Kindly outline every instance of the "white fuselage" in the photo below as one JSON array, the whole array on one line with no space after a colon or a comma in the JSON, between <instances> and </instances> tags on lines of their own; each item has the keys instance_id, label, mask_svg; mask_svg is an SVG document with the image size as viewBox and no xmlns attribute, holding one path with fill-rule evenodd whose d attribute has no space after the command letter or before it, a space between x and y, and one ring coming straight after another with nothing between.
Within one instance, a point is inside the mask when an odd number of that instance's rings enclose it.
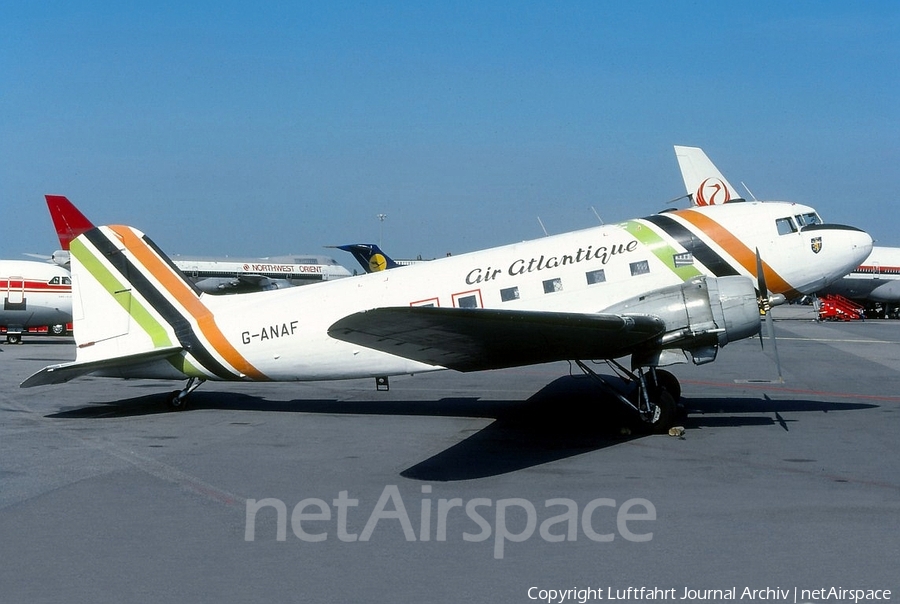
<instances>
[{"instance_id":1,"label":"white fuselage","mask_svg":"<svg viewBox=\"0 0 900 604\"><path fill-rule=\"evenodd\" d=\"M843 276L870 253L871 238L861 231L839 227L779 234L775 221L814 211L798 204L744 203L681 211L539 239L337 281L291 289L229 297L201 296L230 347L268 379L328 379L410 373L438 368L337 340L326 334L331 324L350 314L374 308L423 305L588 313L597 313L621 301L701 275L739 274L755 281L755 249L760 249L770 291L793 296L813 291ZM672 223L662 227L651 222L659 216ZM91 348L84 348L85 360L90 360Z\"/></svg>"},{"instance_id":2,"label":"white fuselage","mask_svg":"<svg viewBox=\"0 0 900 604\"><path fill-rule=\"evenodd\" d=\"M875 246L869 256L859 266L854 268L848 275L828 286L822 293L834 293L853 299L877 302L896 303L900 302L900 248Z\"/></svg>"},{"instance_id":3,"label":"white fuselage","mask_svg":"<svg viewBox=\"0 0 900 604\"><path fill-rule=\"evenodd\" d=\"M40 262L11 260L0 260L0 297L2 301L0 308L0 325L14 329L70 323L72 320L72 304L71 283L68 271L57 265Z\"/></svg>"}]
</instances>

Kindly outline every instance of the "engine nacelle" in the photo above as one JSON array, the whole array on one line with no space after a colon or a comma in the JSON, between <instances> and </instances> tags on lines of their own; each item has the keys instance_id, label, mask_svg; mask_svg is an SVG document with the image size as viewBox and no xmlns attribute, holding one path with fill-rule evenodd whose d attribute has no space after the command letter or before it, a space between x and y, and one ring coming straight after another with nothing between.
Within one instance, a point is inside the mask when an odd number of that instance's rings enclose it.
<instances>
[{"instance_id":1,"label":"engine nacelle","mask_svg":"<svg viewBox=\"0 0 900 604\"><path fill-rule=\"evenodd\" d=\"M713 361L719 347L731 342L753 336L759 332L761 323L756 291L751 280L743 276L711 277L700 276L679 285L663 288L619 303L602 311L626 315L650 315L662 319L666 326L665 333L646 350L632 355L632 366L662 366L685 361L688 353L697 365Z\"/></svg>"}]
</instances>

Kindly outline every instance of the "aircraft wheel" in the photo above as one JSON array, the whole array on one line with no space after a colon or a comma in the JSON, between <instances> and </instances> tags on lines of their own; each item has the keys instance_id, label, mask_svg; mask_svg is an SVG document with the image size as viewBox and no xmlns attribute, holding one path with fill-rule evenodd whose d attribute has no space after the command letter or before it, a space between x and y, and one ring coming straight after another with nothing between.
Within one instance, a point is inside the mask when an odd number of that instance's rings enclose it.
<instances>
[{"instance_id":1,"label":"aircraft wheel","mask_svg":"<svg viewBox=\"0 0 900 604\"><path fill-rule=\"evenodd\" d=\"M170 411L182 411L186 409L187 405L187 397L181 396L181 391L176 390L169 394L166 400L166 404Z\"/></svg>"},{"instance_id":2,"label":"aircraft wheel","mask_svg":"<svg viewBox=\"0 0 900 604\"><path fill-rule=\"evenodd\" d=\"M51 335L57 336L64 335L66 330L65 325L59 324L50 326L49 330Z\"/></svg>"},{"instance_id":3,"label":"aircraft wheel","mask_svg":"<svg viewBox=\"0 0 900 604\"><path fill-rule=\"evenodd\" d=\"M7 342L10 344L21 344L21 335L19 334L8 334L7 337Z\"/></svg>"},{"instance_id":4,"label":"aircraft wheel","mask_svg":"<svg viewBox=\"0 0 900 604\"><path fill-rule=\"evenodd\" d=\"M658 434L666 434L673 424L677 410L675 402L671 394L666 389L658 389L653 401L655 408L653 416L647 420L647 424L652 432Z\"/></svg>"},{"instance_id":5,"label":"aircraft wheel","mask_svg":"<svg viewBox=\"0 0 900 604\"><path fill-rule=\"evenodd\" d=\"M681 387L679 381L671 372L661 369L657 369L655 372L658 386L668 392L676 403L681 399Z\"/></svg>"}]
</instances>

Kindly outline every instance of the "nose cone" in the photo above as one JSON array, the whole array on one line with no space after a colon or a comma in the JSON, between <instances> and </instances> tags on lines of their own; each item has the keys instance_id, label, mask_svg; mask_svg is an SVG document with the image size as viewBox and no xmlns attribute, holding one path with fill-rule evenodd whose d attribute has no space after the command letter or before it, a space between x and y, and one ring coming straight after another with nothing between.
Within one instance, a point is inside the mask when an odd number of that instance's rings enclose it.
<instances>
[{"instance_id":1,"label":"nose cone","mask_svg":"<svg viewBox=\"0 0 900 604\"><path fill-rule=\"evenodd\" d=\"M849 249L846 265L846 274L856 268L865 261L871 253L874 243L872 237L866 232L853 227L839 227L835 226L836 232L834 236L837 241L843 246Z\"/></svg>"},{"instance_id":2,"label":"nose cone","mask_svg":"<svg viewBox=\"0 0 900 604\"><path fill-rule=\"evenodd\" d=\"M830 224L823 224L806 227L802 232L810 237L810 245L812 249L822 260L827 269L825 270L824 281L829 284L843 277L862 264L872 251L873 239L867 232L854 227Z\"/></svg>"}]
</instances>

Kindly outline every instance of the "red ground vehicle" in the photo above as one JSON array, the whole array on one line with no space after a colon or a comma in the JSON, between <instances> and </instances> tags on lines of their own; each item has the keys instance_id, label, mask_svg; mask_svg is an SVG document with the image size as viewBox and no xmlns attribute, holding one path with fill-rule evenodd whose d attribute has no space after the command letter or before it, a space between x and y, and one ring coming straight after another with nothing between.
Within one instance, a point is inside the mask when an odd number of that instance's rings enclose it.
<instances>
[{"instance_id":1,"label":"red ground vehicle","mask_svg":"<svg viewBox=\"0 0 900 604\"><path fill-rule=\"evenodd\" d=\"M833 294L830 294L819 298L819 305L818 316L820 320L846 321L865 319L865 307L842 296Z\"/></svg>"}]
</instances>

